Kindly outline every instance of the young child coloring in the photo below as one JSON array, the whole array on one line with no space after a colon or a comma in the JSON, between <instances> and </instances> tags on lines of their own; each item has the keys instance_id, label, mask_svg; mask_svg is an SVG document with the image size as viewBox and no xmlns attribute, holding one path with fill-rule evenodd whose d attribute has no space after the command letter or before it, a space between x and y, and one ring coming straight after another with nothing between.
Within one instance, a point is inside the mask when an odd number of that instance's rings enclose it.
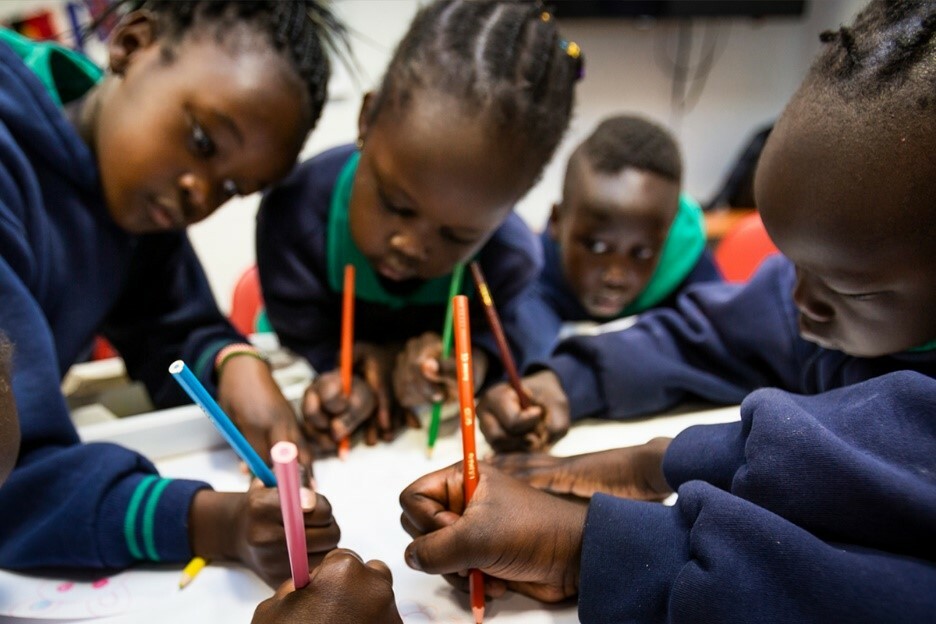
<instances>
[{"instance_id":1,"label":"young child coloring","mask_svg":"<svg viewBox=\"0 0 936 624\"><path fill-rule=\"evenodd\" d=\"M145 382L157 406L180 402L183 396L166 369L174 359L184 358L262 453L277 438L301 440L292 410L274 382L268 368L218 311L201 267L183 229L209 215L230 197L259 190L288 173L324 102L328 65L319 24L336 23L317 3L151 1L125 17L109 39L109 71L106 75L81 56L52 44L32 42L0 30L0 308L0 326L17 348L13 382L22 433L19 462L0 494L0 568L123 568L137 561L185 561L193 555L244 562L271 584L289 576L276 492L255 487L248 494L213 492L204 482L160 479L153 465L138 454L112 444L81 444L59 387L62 375L101 333L122 353L130 375ZM339 533L326 501L322 499L308 515L310 553L324 553L336 545Z\"/></svg>"},{"instance_id":2,"label":"young child coloring","mask_svg":"<svg viewBox=\"0 0 936 624\"><path fill-rule=\"evenodd\" d=\"M480 424L489 441L500 448L525 447L524 434L544 418L553 440L565 434L570 421L588 417L623 419L663 411L689 398L725 404L739 403L746 394L760 387L775 387L806 394L818 393L902 369L936 375L936 338L930 310L936 301L932 203L924 190L934 177L927 147L932 137L932 85L922 77L933 71L930 3L903 4L875 4L856 28L823 35L829 46L790 105L779 139L771 135L762 157L757 202L768 232L786 257L769 258L746 286L700 285L682 296L674 309L648 312L632 328L596 337L577 337L562 342L548 359L529 368L524 383L539 405L521 413L514 393L503 387L492 388L479 409Z\"/></svg>"},{"instance_id":3,"label":"young child coloring","mask_svg":"<svg viewBox=\"0 0 936 624\"><path fill-rule=\"evenodd\" d=\"M678 146L672 136L660 126L637 116L621 115L604 119L587 139L576 148L568 160L561 201L553 206L546 230L541 235L545 261L542 273L523 299L524 321L519 327L524 336L516 341L529 350L523 360L540 360L548 356L558 340L563 323L586 321L604 322L657 307L674 307L677 296L693 283L720 280L720 276L705 246L706 242L701 210L696 201L680 192L682 164Z\"/></svg>"},{"instance_id":4,"label":"young child coloring","mask_svg":"<svg viewBox=\"0 0 936 624\"><path fill-rule=\"evenodd\" d=\"M379 89L365 96L360 113L358 146L337 147L302 163L288 179L267 194L258 213L257 238L258 266L269 319L284 344L307 358L320 374L307 391L303 406L309 431L328 449L376 412L372 423L386 439L392 436L389 378L395 375L398 403L410 408L427 403L447 389L440 376L441 334L453 268L476 257L486 274L509 336L518 320L514 309L518 294L534 279L542 264L535 237L511 209L535 182L567 127L581 60L578 46L561 38L554 18L534 3L440 0L421 8L394 53ZM342 396L338 373L333 371L339 347L343 269L348 263L356 267L355 329L356 373L350 402ZM485 321L477 305L478 343L486 354L497 354L493 339L482 331ZM490 378L498 375L495 355L478 355ZM469 277L461 288L464 293L474 290ZM378 430L369 428L371 442Z\"/></svg>"},{"instance_id":5,"label":"young child coloring","mask_svg":"<svg viewBox=\"0 0 936 624\"><path fill-rule=\"evenodd\" d=\"M394 624L402 621L395 607L391 573L385 564L375 559L365 564L352 550L336 549L329 552L310 576L310 584L296 594L291 580L285 581L274 596L259 605L252 620L256 624L308 624L340 622L353 622L361 624ZM15 463L19 441L18 419L12 391L10 373L13 347L0 331L0 488Z\"/></svg>"},{"instance_id":6,"label":"young child coloring","mask_svg":"<svg viewBox=\"0 0 936 624\"><path fill-rule=\"evenodd\" d=\"M875 0L859 14L854 25L824 36L827 45L781 117L766 146L756 178L757 202L770 235L799 273L795 294L801 334L825 347L795 341L784 346L773 337L768 308L749 297L751 315L764 321L763 339L773 345L777 361L810 354L818 367L839 369L820 375L804 366L794 394L791 370L785 388L758 389L743 399L740 422L691 427L674 438L618 451L616 471L630 474L631 494L644 499L678 491L675 506L595 494L587 505L534 489L486 465L470 504L463 504L460 465L426 476L403 492L404 527L416 538L405 555L412 568L448 575L474 567L494 577L491 589L509 587L548 601L578 596L581 622L698 622L701 614L712 622L923 622L936 614L936 550L931 537L936 518L936 387L927 346L936 335L936 247L932 246L936 185L931 157L936 141L932 76L936 68L936 4ZM758 278L775 306L789 284L774 263L772 287ZM620 384L630 384L631 367L617 372ZM798 320L782 310L789 323L784 333L795 331Z\"/></svg>"}]
</instances>

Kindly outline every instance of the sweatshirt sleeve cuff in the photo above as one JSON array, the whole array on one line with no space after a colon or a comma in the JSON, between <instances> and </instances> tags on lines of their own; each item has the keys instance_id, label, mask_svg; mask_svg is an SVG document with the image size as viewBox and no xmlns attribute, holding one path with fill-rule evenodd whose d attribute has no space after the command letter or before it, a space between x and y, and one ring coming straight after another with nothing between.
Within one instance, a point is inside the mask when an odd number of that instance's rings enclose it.
<instances>
[{"instance_id":1,"label":"sweatshirt sleeve cuff","mask_svg":"<svg viewBox=\"0 0 936 624\"><path fill-rule=\"evenodd\" d=\"M125 480L102 501L101 528L102 559L109 567L122 568L136 561L171 562L183 562L191 557L189 534L189 516L191 503L197 491L211 488L207 483L185 480L163 479L151 474L134 476Z\"/></svg>"},{"instance_id":2,"label":"sweatshirt sleeve cuff","mask_svg":"<svg viewBox=\"0 0 936 624\"><path fill-rule=\"evenodd\" d=\"M583 622L664 621L671 588L677 576L689 560L689 531L677 509L660 504L629 500L598 494L591 500L584 530L579 592L579 619Z\"/></svg>"},{"instance_id":3,"label":"sweatshirt sleeve cuff","mask_svg":"<svg viewBox=\"0 0 936 624\"><path fill-rule=\"evenodd\" d=\"M699 425L689 427L675 437L668 448L663 461L663 472L668 484L675 490L688 481L699 480L707 482L726 491L730 491L733 479L740 467L746 463L745 452L745 440L741 421L723 424Z\"/></svg>"},{"instance_id":4,"label":"sweatshirt sleeve cuff","mask_svg":"<svg viewBox=\"0 0 936 624\"><path fill-rule=\"evenodd\" d=\"M608 410L599 388L599 383L592 369L584 364L573 355L564 353L556 355L541 363L535 363L528 368L525 374L530 374L545 369L550 369L556 374L567 397L572 420L580 420L587 417L597 415Z\"/></svg>"}]
</instances>

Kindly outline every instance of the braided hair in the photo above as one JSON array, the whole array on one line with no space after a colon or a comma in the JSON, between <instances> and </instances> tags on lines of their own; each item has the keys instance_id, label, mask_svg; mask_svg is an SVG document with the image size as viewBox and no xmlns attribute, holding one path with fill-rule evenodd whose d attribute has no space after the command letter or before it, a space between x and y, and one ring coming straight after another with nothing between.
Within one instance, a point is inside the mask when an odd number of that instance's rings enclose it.
<instances>
[{"instance_id":1,"label":"braided hair","mask_svg":"<svg viewBox=\"0 0 936 624\"><path fill-rule=\"evenodd\" d=\"M421 90L450 95L458 101L462 113L484 121L483 129L489 137L522 151L524 160L539 171L551 157L568 124L573 106L574 84L582 73L582 55L577 45L561 38L555 19L537 3L502 0L437 0L419 11L394 53L379 89L366 114L370 124L388 110L405 113L415 91Z\"/></svg>"},{"instance_id":2,"label":"braided hair","mask_svg":"<svg viewBox=\"0 0 936 624\"><path fill-rule=\"evenodd\" d=\"M329 49L346 62L351 58L346 28L332 13L323 0L278 1L274 0L131 0L126 3L128 10L144 9L152 12L157 18L160 37L165 41L163 52L167 61L172 61L175 45L191 32L196 30L215 37L220 42L237 25L244 24L264 36L277 54L281 55L299 76L309 97L310 131L319 118L327 96L327 85L330 72Z\"/></svg>"},{"instance_id":3,"label":"braided hair","mask_svg":"<svg viewBox=\"0 0 936 624\"><path fill-rule=\"evenodd\" d=\"M870 100L899 93L899 97L923 110L931 110L936 102L936 81L933 77L936 54L936 3L917 0L873 0L860 12L852 26L822 33L819 38L826 46L813 65L807 80L809 86L835 91L847 99Z\"/></svg>"},{"instance_id":4,"label":"braided hair","mask_svg":"<svg viewBox=\"0 0 936 624\"><path fill-rule=\"evenodd\" d=\"M681 180L682 170L682 162L678 145L670 133L661 126L639 116L621 115L608 118L602 121L593 132L574 152L572 158L584 157L594 170L601 173L615 174L628 167L652 172L678 184Z\"/></svg>"}]
</instances>

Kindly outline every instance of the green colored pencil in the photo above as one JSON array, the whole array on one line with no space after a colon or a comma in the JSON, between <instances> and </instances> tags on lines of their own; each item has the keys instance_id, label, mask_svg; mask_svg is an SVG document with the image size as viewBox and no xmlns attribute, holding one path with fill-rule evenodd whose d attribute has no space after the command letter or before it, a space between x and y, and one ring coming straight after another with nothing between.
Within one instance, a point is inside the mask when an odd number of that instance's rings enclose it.
<instances>
[{"instance_id":1,"label":"green colored pencil","mask_svg":"<svg viewBox=\"0 0 936 624\"><path fill-rule=\"evenodd\" d=\"M452 274L442 336L442 359L448 358L451 352L453 337L453 300L460 290L465 265L457 264L454 269ZM433 402L431 417L428 430L427 453L430 458L432 455L439 431L441 416L442 402Z\"/></svg>"}]
</instances>

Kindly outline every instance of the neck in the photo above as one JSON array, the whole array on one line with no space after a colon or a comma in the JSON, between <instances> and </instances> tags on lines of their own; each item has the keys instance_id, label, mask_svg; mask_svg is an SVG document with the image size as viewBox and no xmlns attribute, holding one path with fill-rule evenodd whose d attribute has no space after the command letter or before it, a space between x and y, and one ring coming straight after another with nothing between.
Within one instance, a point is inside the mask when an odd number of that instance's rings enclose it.
<instances>
[{"instance_id":1,"label":"neck","mask_svg":"<svg viewBox=\"0 0 936 624\"><path fill-rule=\"evenodd\" d=\"M111 83L111 79L107 78L99 84L91 89L82 97L72 101L64 106L64 113L85 143L95 152L96 138L96 131L102 102L105 91Z\"/></svg>"}]
</instances>

